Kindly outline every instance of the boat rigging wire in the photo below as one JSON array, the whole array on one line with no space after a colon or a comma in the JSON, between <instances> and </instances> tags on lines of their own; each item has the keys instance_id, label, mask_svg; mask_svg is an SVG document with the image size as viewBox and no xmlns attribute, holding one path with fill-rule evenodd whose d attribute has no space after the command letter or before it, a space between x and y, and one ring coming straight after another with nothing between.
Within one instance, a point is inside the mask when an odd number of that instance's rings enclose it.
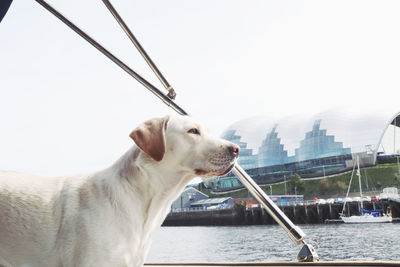
<instances>
[{"instance_id":1,"label":"boat rigging wire","mask_svg":"<svg viewBox=\"0 0 400 267\"><path fill-rule=\"evenodd\" d=\"M107 0L102 0L113 15L120 25L150 66L163 85L169 92L169 96L164 95L161 91L146 80L91 37L74 24L44 0L34 0L59 19L70 28L87 41L98 50L106 56L158 97L167 105L173 109L178 113L182 115L188 115L188 113L173 101L174 93L172 88L155 65L114 8ZM243 169L236 163L232 171L233 171L242 183L252 194L275 220L287 233L290 238L296 245L304 244L297 257L298 260L303 262L318 261L319 259L317 254L313 247L304 240L306 236L304 232L289 219Z\"/></svg>"},{"instance_id":2,"label":"boat rigging wire","mask_svg":"<svg viewBox=\"0 0 400 267\"><path fill-rule=\"evenodd\" d=\"M351 177L349 183L348 189L346 195L343 205L342 212L341 214L344 215L345 208L345 204L346 205L349 194L352 181L353 177L356 164L354 161L353 167L352 174L351 172Z\"/></svg>"}]
</instances>

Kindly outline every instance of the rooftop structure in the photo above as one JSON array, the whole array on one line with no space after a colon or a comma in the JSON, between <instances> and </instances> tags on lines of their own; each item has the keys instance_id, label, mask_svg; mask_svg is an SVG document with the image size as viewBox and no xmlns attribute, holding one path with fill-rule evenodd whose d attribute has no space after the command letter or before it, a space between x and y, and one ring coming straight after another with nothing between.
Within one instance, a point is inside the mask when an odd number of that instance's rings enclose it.
<instances>
[{"instance_id":1,"label":"rooftop structure","mask_svg":"<svg viewBox=\"0 0 400 267\"><path fill-rule=\"evenodd\" d=\"M174 212L179 212L183 211L188 210L191 208L191 204L201 200L207 200L209 197L207 195L192 187L187 187L176 200L172 203L171 207L171 211Z\"/></svg>"},{"instance_id":2,"label":"rooftop structure","mask_svg":"<svg viewBox=\"0 0 400 267\"><path fill-rule=\"evenodd\" d=\"M224 197L222 198L212 198L199 200L195 202L191 203L190 207L193 209L202 209L200 210L207 209L226 209L233 208L234 202L233 198L229 197Z\"/></svg>"}]
</instances>

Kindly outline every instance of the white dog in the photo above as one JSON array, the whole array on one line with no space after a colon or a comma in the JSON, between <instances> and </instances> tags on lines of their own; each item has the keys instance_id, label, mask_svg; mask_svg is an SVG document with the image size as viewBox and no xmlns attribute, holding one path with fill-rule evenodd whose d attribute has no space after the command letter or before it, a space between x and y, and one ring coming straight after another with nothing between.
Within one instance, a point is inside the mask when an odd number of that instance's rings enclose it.
<instances>
[{"instance_id":1,"label":"white dog","mask_svg":"<svg viewBox=\"0 0 400 267\"><path fill-rule=\"evenodd\" d=\"M143 264L151 243L152 234L161 225L167 214L173 201L179 196L188 182L195 176L209 177L226 174L234 165L239 153L239 147L225 140L210 137L201 126L187 116L169 116L150 120L137 127L130 135L136 144L113 165L105 170L86 175L50 178L34 176L20 173L0 171L0 266L108 266L139 266Z\"/></svg>"}]
</instances>

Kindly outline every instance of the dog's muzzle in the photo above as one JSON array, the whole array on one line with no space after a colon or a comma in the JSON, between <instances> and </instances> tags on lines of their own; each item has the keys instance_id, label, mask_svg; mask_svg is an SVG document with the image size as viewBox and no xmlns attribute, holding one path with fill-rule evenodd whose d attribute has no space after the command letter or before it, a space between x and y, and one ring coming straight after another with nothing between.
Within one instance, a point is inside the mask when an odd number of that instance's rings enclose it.
<instances>
[{"instance_id":1,"label":"dog's muzzle","mask_svg":"<svg viewBox=\"0 0 400 267\"><path fill-rule=\"evenodd\" d=\"M240 147L234 144L230 144L226 147L224 152L216 154L215 156L210 158L208 162L209 162L210 166L204 169L200 168L195 170L195 174L204 177L222 176L227 174L232 170L236 163L240 152Z\"/></svg>"}]
</instances>

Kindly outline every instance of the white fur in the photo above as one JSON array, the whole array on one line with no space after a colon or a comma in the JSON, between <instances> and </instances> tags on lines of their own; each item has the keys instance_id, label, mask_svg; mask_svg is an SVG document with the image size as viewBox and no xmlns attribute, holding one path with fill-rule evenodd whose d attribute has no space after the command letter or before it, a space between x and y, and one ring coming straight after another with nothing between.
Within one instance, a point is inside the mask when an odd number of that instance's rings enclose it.
<instances>
[{"instance_id":1,"label":"white fur","mask_svg":"<svg viewBox=\"0 0 400 267\"><path fill-rule=\"evenodd\" d=\"M207 177L224 174L231 169L237 157L238 147L229 142L209 136L202 127L188 117L180 116L166 117L167 122L164 136L166 148L162 161L155 161L136 146L128 151L109 168L91 174L68 177L42 177L14 172L0 171L0 265L13 266L142 266L150 246L153 233L163 222L173 201L179 196L188 182L195 176ZM194 128L199 129L200 135L187 132ZM237 148L236 153L230 152L232 147Z\"/></svg>"}]
</instances>

